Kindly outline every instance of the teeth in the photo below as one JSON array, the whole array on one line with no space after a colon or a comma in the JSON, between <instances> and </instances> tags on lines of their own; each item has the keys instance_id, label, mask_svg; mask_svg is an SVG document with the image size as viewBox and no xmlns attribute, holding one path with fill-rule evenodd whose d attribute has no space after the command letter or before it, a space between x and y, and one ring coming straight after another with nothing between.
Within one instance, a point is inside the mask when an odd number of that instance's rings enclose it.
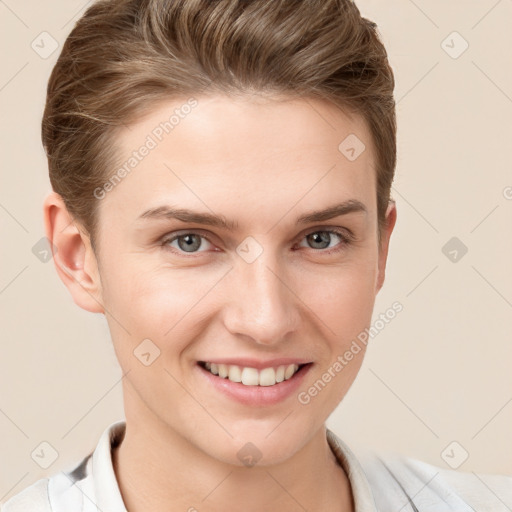
<instances>
[{"instance_id":1,"label":"teeth","mask_svg":"<svg viewBox=\"0 0 512 512\"><path fill-rule=\"evenodd\" d=\"M233 382L241 383L248 386L271 386L291 378L297 371L299 367L297 364L283 365L276 368L269 367L259 370L249 367L240 367L236 365L219 364L206 362L203 366L213 374L223 378L227 378Z\"/></svg>"},{"instance_id":2,"label":"teeth","mask_svg":"<svg viewBox=\"0 0 512 512\"><path fill-rule=\"evenodd\" d=\"M257 369L245 367L242 371L241 378L242 384L250 386L254 386L259 384L259 377Z\"/></svg>"},{"instance_id":3,"label":"teeth","mask_svg":"<svg viewBox=\"0 0 512 512\"><path fill-rule=\"evenodd\" d=\"M234 382L241 382L241 371L239 367L234 365L229 365L228 368L228 379Z\"/></svg>"},{"instance_id":4,"label":"teeth","mask_svg":"<svg viewBox=\"0 0 512 512\"><path fill-rule=\"evenodd\" d=\"M218 375L223 378L226 378L228 375L228 366L224 364L219 364L218 367Z\"/></svg>"},{"instance_id":5,"label":"teeth","mask_svg":"<svg viewBox=\"0 0 512 512\"><path fill-rule=\"evenodd\" d=\"M296 371L295 366L296 365L289 365L286 369L285 371L284 378L286 380L290 378L295 372ZM212 369L211 371L213 371L213 368ZM211 366L213 367L213 365Z\"/></svg>"},{"instance_id":6,"label":"teeth","mask_svg":"<svg viewBox=\"0 0 512 512\"><path fill-rule=\"evenodd\" d=\"M261 370L259 374L259 380L258 382L260 386L270 386L275 384L276 382L276 373L274 369L275 368L266 368L262 370Z\"/></svg>"}]
</instances>

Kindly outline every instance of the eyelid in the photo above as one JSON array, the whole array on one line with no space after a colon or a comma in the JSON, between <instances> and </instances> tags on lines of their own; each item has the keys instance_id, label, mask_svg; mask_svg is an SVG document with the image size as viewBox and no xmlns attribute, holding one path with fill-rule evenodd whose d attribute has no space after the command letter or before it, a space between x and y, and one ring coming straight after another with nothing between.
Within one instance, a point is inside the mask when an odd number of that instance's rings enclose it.
<instances>
[{"instance_id":1,"label":"eyelid","mask_svg":"<svg viewBox=\"0 0 512 512\"><path fill-rule=\"evenodd\" d=\"M306 236L313 233L322 231L333 232L341 236L343 236L352 241L356 241L356 237L352 231L346 227L330 225L320 225L315 227L304 230L299 236L299 238Z\"/></svg>"}]
</instances>

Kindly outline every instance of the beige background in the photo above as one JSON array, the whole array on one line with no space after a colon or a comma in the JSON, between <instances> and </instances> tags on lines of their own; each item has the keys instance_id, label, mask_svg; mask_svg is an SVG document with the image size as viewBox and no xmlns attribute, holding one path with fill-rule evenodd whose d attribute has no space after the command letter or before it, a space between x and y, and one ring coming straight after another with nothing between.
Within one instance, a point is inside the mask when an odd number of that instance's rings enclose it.
<instances>
[{"instance_id":1,"label":"beige background","mask_svg":"<svg viewBox=\"0 0 512 512\"><path fill-rule=\"evenodd\" d=\"M449 467L442 455L447 447L452 461L468 456L459 471L512 474L512 339L512 163L510 153L512 134L511 0L448 1L444 0L358 0L362 13L377 21L396 74L399 130L399 160L393 193L400 213L392 244L386 284L377 299L375 318L398 299L405 309L373 339L359 377L327 424L351 445L404 453L442 467ZM0 1L0 36L3 48L0 85L2 161L0 208L2 240L0 286L2 353L0 360L0 502L40 478L73 464L92 450L106 426L123 417L119 369L111 345L105 319L77 308L58 278L52 262L42 263L31 250L44 234L41 204L50 189L45 158L40 141L40 123L47 80L63 41L88 3L79 0L25 1ZM30 454L45 440L60 454L46 471L36 464ZM45 30L59 43L59 49L44 60L30 45ZM469 249L457 262L450 261L441 248L455 236ZM466 40L470 47L455 59Z\"/></svg>"}]
</instances>

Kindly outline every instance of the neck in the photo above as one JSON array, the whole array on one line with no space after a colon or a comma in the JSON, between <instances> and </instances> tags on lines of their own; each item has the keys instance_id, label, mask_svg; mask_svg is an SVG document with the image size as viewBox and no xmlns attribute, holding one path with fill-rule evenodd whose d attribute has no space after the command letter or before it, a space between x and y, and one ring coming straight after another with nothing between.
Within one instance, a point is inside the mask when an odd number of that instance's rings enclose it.
<instances>
[{"instance_id":1,"label":"neck","mask_svg":"<svg viewBox=\"0 0 512 512\"><path fill-rule=\"evenodd\" d=\"M338 462L327 441L325 424L321 426L306 444L288 459L278 464L248 467L229 464L206 453L155 416L141 414L141 410L133 410L125 408L127 423L124 439L113 451L112 457L114 470L124 502L128 512L175 512L213 512L237 509L252 512L284 512L302 510L321 510L325 512L354 512L353 498L349 481L344 470Z\"/></svg>"}]
</instances>

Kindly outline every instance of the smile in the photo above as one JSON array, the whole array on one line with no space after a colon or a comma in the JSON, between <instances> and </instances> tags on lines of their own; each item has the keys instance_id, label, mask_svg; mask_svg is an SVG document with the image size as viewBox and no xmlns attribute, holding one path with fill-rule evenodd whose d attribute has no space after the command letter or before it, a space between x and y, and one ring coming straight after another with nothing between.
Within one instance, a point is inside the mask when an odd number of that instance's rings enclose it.
<instances>
[{"instance_id":1,"label":"smile","mask_svg":"<svg viewBox=\"0 0 512 512\"><path fill-rule=\"evenodd\" d=\"M250 358L241 358L212 361L196 361L197 376L206 386L205 390L208 394L213 390L217 391L229 399L247 406L266 407L276 405L292 398L302 384L306 376L314 365L311 361L287 358L264 361Z\"/></svg>"},{"instance_id":2,"label":"smile","mask_svg":"<svg viewBox=\"0 0 512 512\"><path fill-rule=\"evenodd\" d=\"M272 386L292 378L295 374L303 365L294 364L282 365L275 367L268 367L260 370L250 367L243 367L236 365L211 363L209 362L199 362L201 366L212 374L235 383L241 383L246 386Z\"/></svg>"}]
</instances>

